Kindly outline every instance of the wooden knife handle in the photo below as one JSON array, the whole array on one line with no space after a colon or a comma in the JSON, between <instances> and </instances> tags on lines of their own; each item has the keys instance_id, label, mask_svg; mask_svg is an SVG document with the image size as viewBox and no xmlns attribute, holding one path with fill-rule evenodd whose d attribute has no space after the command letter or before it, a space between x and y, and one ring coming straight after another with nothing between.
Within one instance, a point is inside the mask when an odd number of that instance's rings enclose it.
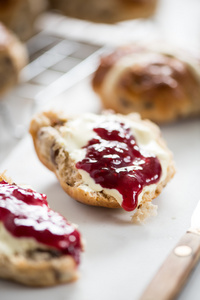
<instances>
[{"instance_id":1,"label":"wooden knife handle","mask_svg":"<svg viewBox=\"0 0 200 300\"><path fill-rule=\"evenodd\" d=\"M187 232L181 239L173 250L169 255L153 279L148 286L139 300L170 300L174 299L178 294L183 286L191 271L194 267L198 261L200 256L200 235L192 232Z\"/></svg>"}]
</instances>

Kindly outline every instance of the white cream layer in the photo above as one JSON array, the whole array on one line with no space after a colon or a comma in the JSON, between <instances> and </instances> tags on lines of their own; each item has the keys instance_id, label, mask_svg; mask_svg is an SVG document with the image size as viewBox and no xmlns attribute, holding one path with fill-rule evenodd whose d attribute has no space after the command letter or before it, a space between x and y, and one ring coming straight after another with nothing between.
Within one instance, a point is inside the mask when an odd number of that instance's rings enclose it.
<instances>
[{"instance_id":1,"label":"white cream layer","mask_svg":"<svg viewBox=\"0 0 200 300\"><path fill-rule=\"evenodd\" d=\"M99 115L89 114L85 114L75 119L69 120L66 126L61 127L61 134L67 151L72 159L76 162L80 161L84 159L86 154L86 149L82 148L87 145L89 141L97 135L93 130L94 127L98 127L99 123L111 120L122 122L128 125L131 129L131 131L136 140L139 147L144 150L157 156L160 162L162 170L162 175L159 182L164 181L167 175L167 169L169 165L170 159L170 154L163 149L161 145L160 146L156 140L157 138L157 130L153 131L145 122L138 122L137 120L133 120L131 114L127 116L111 114ZM95 183L95 182L86 171L79 169L80 174L82 175L83 183L80 188L88 192L98 191L102 191L106 194L114 197L118 201L121 206L122 202L122 195L115 189L106 189L101 187L101 185ZM144 187L138 198L138 205L141 201L144 193L148 192L150 193L156 189L157 184L153 184Z\"/></svg>"},{"instance_id":2,"label":"white cream layer","mask_svg":"<svg viewBox=\"0 0 200 300\"><path fill-rule=\"evenodd\" d=\"M44 245L38 242L33 238L21 238L23 237L17 238L10 234L8 230L5 228L3 223L1 221L0 223L0 253L2 253L8 256L16 254L20 254L24 255L27 251L29 251L40 248L41 249L47 249L47 246Z\"/></svg>"}]
</instances>

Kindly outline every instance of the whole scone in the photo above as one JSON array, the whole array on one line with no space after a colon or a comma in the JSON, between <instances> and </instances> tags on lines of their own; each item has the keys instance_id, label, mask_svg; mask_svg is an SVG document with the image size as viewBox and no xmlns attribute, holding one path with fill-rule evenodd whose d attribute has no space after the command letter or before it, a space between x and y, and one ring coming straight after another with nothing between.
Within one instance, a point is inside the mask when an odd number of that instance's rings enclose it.
<instances>
[{"instance_id":1,"label":"whole scone","mask_svg":"<svg viewBox=\"0 0 200 300\"><path fill-rule=\"evenodd\" d=\"M50 286L71 281L77 279L78 275L78 268L82 246L81 236L77 229L72 225L61 215L50 209L47 202L46 195L38 193L27 187L18 186L5 176L5 174L0 174L0 278L12 280L30 286Z\"/></svg>"},{"instance_id":2,"label":"whole scone","mask_svg":"<svg viewBox=\"0 0 200 300\"><path fill-rule=\"evenodd\" d=\"M58 10L62 13L68 16L83 19L89 20L94 22L107 23L113 23L123 21L128 19L141 18L146 18L150 16L155 12L157 4L157 0L100 0L102 1L94 0L84 0L86 1L76 0L71 1L69 0L49 0L51 7Z\"/></svg>"},{"instance_id":3,"label":"whole scone","mask_svg":"<svg viewBox=\"0 0 200 300\"><path fill-rule=\"evenodd\" d=\"M147 118L157 123L168 122L183 118L200 115L200 60L183 50L177 49L173 46L161 43L159 43L145 45L139 44L133 44L119 48L101 58L99 65L92 79L92 85L95 91L100 97L105 108L113 109L117 112L125 114L133 112L139 112L143 118Z\"/></svg>"},{"instance_id":4,"label":"whole scone","mask_svg":"<svg viewBox=\"0 0 200 300\"><path fill-rule=\"evenodd\" d=\"M28 60L27 56L27 52L25 47L14 34L1 23L0 24L0 96L1 96L5 93L11 88L15 85L16 85L19 79L19 74L22 68L26 65Z\"/></svg>"},{"instance_id":5,"label":"whole scone","mask_svg":"<svg viewBox=\"0 0 200 300\"><path fill-rule=\"evenodd\" d=\"M149 121L143 121L138 114L131 114L126 116L107 112L100 115L91 114L91 113L80 115L76 117L70 117L51 111L36 114L32 120L30 126L30 132L32 136L36 152L40 160L47 168L55 173L63 189L73 198L85 204L112 208L116 208L122 206L125 210L134 212L133 219L141 221L150 215L155 214L156 208L150 201L159 195L162 189L173 176L175 171L172 155L161 137L159 128Z\"/></svg>"}]
</instances>

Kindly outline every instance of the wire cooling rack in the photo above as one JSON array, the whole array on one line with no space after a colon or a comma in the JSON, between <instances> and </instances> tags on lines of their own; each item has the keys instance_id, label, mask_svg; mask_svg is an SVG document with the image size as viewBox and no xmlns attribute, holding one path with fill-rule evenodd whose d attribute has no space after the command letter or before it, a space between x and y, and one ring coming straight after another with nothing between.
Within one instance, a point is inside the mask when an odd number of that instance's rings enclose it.
<instances>
[{"instance_id":1,"label":"wire cooling rack","mask_svg":"<svg viewBox=\"0 0 200 300\"><path fill-rule=\"evenodd\" d=\"M40 32L27 42L27 47L29 55L29 64L21 71L21 83L0 101L0 162L7 155L9 150L22 138L27 131L27 127L31 116L37 108L42 106L46 102L51 100L55 96L68 88L86 76L93 72L94 68L92 62L98 57L101 46L76 40L76 41L53 34L45 32Z\"/></svg>"}]
</instances>

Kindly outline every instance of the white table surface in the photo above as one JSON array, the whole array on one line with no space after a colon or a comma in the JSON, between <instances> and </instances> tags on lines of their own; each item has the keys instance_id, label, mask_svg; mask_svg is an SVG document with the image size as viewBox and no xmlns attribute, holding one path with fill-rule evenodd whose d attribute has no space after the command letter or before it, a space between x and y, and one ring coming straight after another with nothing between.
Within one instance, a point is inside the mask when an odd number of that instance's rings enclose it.
<instances>
[{"instance_id":1,"label":"white table surface","mask_svg":"<svg viewBox=\"0 0 200 300\"><path fill-rule=\"evenodd\" d=\"M173 151L177 169L177 173L173 179L154 202L158 205L158 215L150 219L143 225L131 225L129 214L121 210L114 210L90 207L78 203L65 194L59 185L54 175L41 164L35 154L30 136L28 135L18 144L0 167L1 172L7 168L7 174L11 176L16 183L28 183L38 191L47 194L49 202L52 208L60 212L71 221L78 224L83 236L87 242L86 250L82 257L80 268L80 278L77 282L52 288L34 289L25 287L4 281L0 281L1 299L29 299L42 298L51 300L56 299L87 300L113 299L117 300L126 299L137 299L174 245L189 227L191 214L196 204L200 198L199 194L200 146L200 119L177 122L170 125L166 125L161 128L169 147ZM56 104L50 105L58 108L62 107L70 113L89 111L98 112L101 108L99 101L90 89L89 80L85 80L59 98ZM197 267L186 287L180 296L180 299L199 299L200 268Z\"/></svg>"},{"instance_id":2,"label":"white table surface","mask_svg":"<svg viewBox=\"0 0 200 300\"><path fill-rule=\"evenodd\" d=\"M154 202L158 207L158 216L149 219L144 225L131 225L129 214L121 210L111 210L86 206L76 202L64 193L54 175L39 162L34 151L31 139L28 133L24 138L3 161L0 166L0 171L7 170L7 174L16 182L29 184L39 192L46 193L51 207L61 213L71 221L78 224L81 232L87 243L85 252L82 256L80 268L80 278L77 282L50 288L30 288L6 281L0 280L0 300L14 299L18 300L33 299L46 299L51 300L55 299L86 300L113 300L130 299L137 300L170 251L190 225L190 217L200 197L199 193L200 181L200 119L177 122L169 125L163 125L161 129L169 147L173 151L177 169L177 173L173 179ZM186 44L191 48L196 50L200 48L200 0L187 1L175 0L162 0L162 14L169 17L169 27L158 14L157 20L164 37L168 37L182 45ZM45 108L53 107L65 109L69 113L75 114L88 111L98 112L102 109L99 101L92 91L90 85L90 79L88 78L77 85L58 98L55 102ZM195 269L183 291L177 299L181 300L199 300L200 264Z\"/></svg>"}]
</instances>

